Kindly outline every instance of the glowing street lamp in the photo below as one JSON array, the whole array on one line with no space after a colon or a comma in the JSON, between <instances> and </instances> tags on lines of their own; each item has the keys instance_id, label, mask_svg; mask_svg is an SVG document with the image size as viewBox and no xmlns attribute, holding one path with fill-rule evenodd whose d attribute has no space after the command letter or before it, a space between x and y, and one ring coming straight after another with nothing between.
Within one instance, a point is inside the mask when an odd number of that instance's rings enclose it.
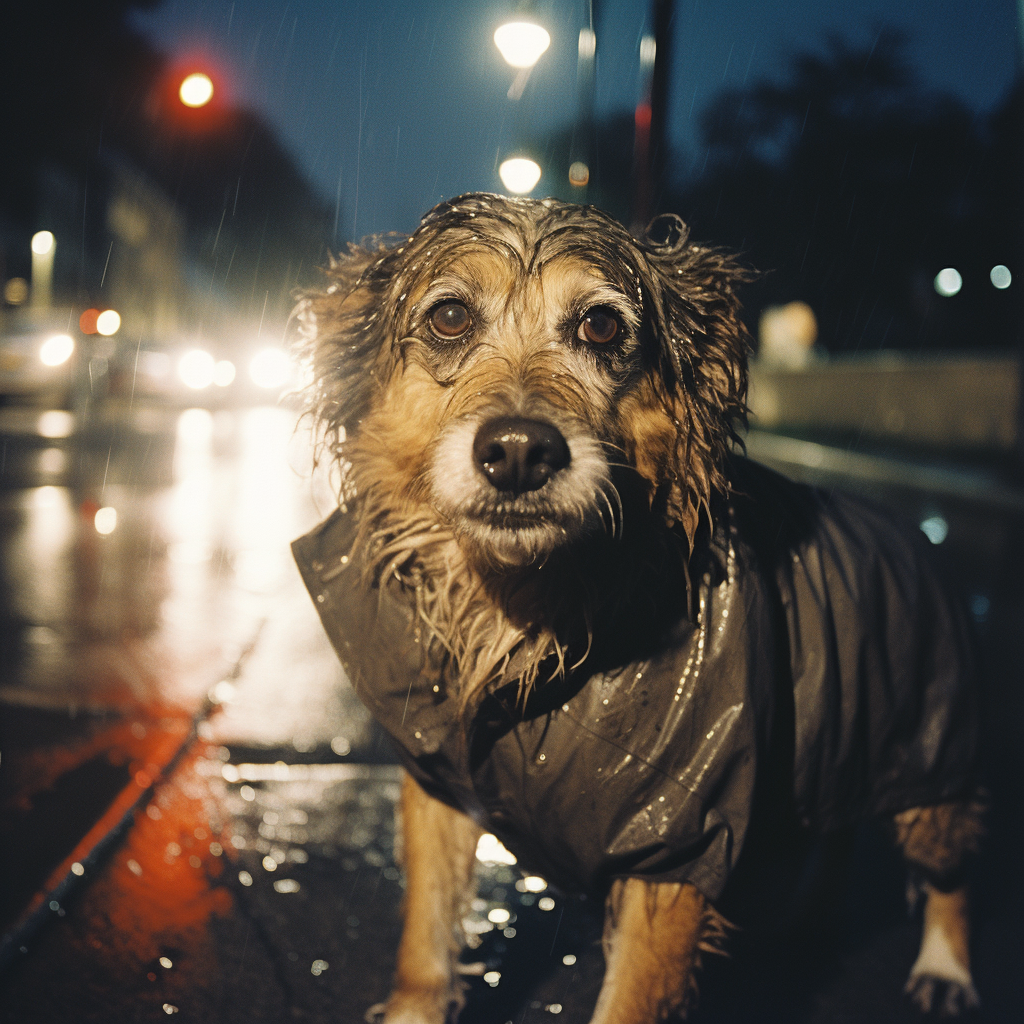
<instances>
[{"instance_id":1,"label":"glowing street lamp","mask_svg":"<svg viewBox=\"0 0 1024 1024\"><path fill-rule=\"evenodd\" d=\"M504 160L499 167L499 175L506 189L515 194L525 194L531 192L537 184L541 176L541 168L535 161L527 157L514 157Z\"/></svg>"},{"instance_id":2,"label":"glowing street lamp","mask_svg":"<svg viewBox=\"0 0 1024 1024\"><path fill-rule=\"evenodd\" d=\"M255 355L251 361L249 369L251 378L257 386L267 389L278 389L284 387L288 382L292 373L292 366L287 354L281 349L272 347L263 349Z\"/></svg>"},{"instance_id":3,"label":"glowing street lamp","mask_svg":"<svg viewBox=\"0 0 1024 1024\"><path fill-rule=\"evenodd\" d=\"M542 26L531 22L519 21L503 24L494 33L494 41L502 56L509 65L518 69L532 68L550 45L550 35Z\"/></svg>"},{"instance_id":4,"label":"glowing street lamp","mask_svg":"<svg viewBox=\"0 0 1024 1024\"><path fill-rule=\"evenodd\" d=\"M45 365L49 367L59 366L68 361L73 353L75 348L74 340L67 334L59 334L51 337L45 341L41 347L39 355L40 361Z\"/></svg>"},{"instance_id":5,"label":"glowing street lamp","mask_svg":"<svg viewBox=\"0 0 1024 1024\"><path fill-rule=\"evenodd\" d=\"M45 255L49 254L53 251L55 244L55 237L51 231L44 230L35 233L32 237L31 242L31 249L34 255Z\"/></svg>"},{"instance_id":6,"label":"glowing street lamp","mask_svg":"<svg viewBox=\"0 0 1024 1024\"><path fill-rule=\"evenodd\" d=\"M31 269L31 305L37 308L49 309L52 299L52 278L56 241L52 232L45 230L34 233L31 240Z\"/></svg>"},{"instance_id":7,"label":"glowing street lamp","mask_svg":"<svg viewBox=\"0 0 1024 1024\"><path fill-rule=\"evenodd\" d=\"M178 364L178 373L181 380L186 386L194 390L202 390L208 387L214 382L216 371L216 364L212 355L204 349L193 349L183 354Z\"/></svg>"},{"instance_id":8,"label":"glowing street lamp","mask_svg":"<svg viewBox=\"0 0 1024 1024\"><path fill-rule=\"evenodd\" d=\"M508 91L508 99L518 101L523 94L533 67L550 44L550 35L542 26L531 21L520 20L503 24L494 33L494 42L506 62L518 71Z\"/></svg>"},{"instance_id":9,"label":"glowing street lamp","mask_svg":"<svg viewBox=\"0 0 1024 1024\"><path fill-rule=\"evenodd\" d=\"M206 105L212 99L214 92L214 86L209 76L201 72L193 72L184 78L179 89L179 98L184 105L193 108L198 108Z\"/></svg>"},{"instance_id":10,"label":"glowing street lamp","mask_svg":"<svg viewBox=\"0 0 1024 1024\"><path fill-rule=\"evenodd\" d=\"M121 323L121 318L119 313L111 308L98 314L96 318L96 332L101 335L109 337L113 335L119 330Z\"/></svg>"}]
</instances>

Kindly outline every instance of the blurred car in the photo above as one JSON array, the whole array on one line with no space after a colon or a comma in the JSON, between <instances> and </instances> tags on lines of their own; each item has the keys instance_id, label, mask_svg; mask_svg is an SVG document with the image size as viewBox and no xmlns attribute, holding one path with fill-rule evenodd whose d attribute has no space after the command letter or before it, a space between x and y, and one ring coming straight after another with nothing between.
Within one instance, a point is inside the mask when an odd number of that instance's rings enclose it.
<instances>
[{"instance_id":1,"label":"blurred car","mask_svg":"<svg viewBox=\"0 0 1024 1024\"><path fill-rule=\"evenodd\" d=\"M70 333L52 325L34 325L18 324L0 335L0 401L4 404L27 404L57 408L70 408L73 403L73 396L79 365L77 354L78 345Z\"/></svg>"}]
</instances>

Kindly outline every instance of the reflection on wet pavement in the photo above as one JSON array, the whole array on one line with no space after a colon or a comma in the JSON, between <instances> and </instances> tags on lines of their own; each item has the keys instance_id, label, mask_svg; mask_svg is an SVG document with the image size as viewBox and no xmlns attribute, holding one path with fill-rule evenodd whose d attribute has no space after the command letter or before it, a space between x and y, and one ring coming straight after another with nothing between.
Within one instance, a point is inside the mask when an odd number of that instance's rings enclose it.
<instances>
[{"instance_id":1,"label":"reflection on wet pavement","mask_svg":"<svg viewBox=\"0 0 1024 1024\"><path fill-rule=\"evenodd\" d=\"M326 515L333 503L328 481L311 473L311 441L286 408L147 414L143 428L102 432L76 448L76 437L50 439L62 460L9 457L18 474L0 473L0 866L0 924L17 939L11 968L0 981L0 1022L7 1024L178 1019L225 1024L302 1020L354 1024L389 992L404 881L396 857L393 811L399 778L392 751L348 686L292 562L288 543ZM708 963L695 1022L903 1020L902 983L915 952L917 925L903 914L901 868L869 849L857 869L851 933L841 941L736 935L731 960ZM469 995L460 1024L587 1022L602 978L600 908L524 873L495 842L479 848L479 890L463 920L470 942L462 960ZM1019 959L1020 937L1012 925L1020 891L1003 887L988 902L977 938L978 977L992 1021L1014 1003L1005 966ZM1006 596L995 590L985 638L1004 697L1019 665L1019 583ZM966 543L993 530L960 530L953 514L949 551L967 551L961 562L994 573L1001 563ZM49 926L31 936L16 926L34 906ZM1006 519L999 537L1016 537L1017 522Z\"/></svg>"}]
</instances>

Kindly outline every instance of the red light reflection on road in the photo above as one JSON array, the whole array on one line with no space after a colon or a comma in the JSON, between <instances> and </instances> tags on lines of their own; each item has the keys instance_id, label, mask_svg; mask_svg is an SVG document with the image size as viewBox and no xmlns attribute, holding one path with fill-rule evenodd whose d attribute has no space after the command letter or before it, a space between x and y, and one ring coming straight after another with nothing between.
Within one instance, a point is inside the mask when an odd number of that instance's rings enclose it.
<instances>
[{"instance_id":1,"label":"red light reflection on road","mask_svg":"<svg viewBox=\"0 0 1024 1024\"><path fill-rule=\"evenodd\" d=\"M124 848L118 852L109 871L100 878L87 901L88 911L97 916L92 925L113 946L122 945L125 954L146 965L169 948L187 950L191 958L209 943L204 929L213 914L229 914L233 904L232 896L222 883L226 865L221 843L224 818L205 781L195 773L195 763L201 753L193 752L168 781L159 787L152 802L138 815Z\"/></svg>"}]
</instances>

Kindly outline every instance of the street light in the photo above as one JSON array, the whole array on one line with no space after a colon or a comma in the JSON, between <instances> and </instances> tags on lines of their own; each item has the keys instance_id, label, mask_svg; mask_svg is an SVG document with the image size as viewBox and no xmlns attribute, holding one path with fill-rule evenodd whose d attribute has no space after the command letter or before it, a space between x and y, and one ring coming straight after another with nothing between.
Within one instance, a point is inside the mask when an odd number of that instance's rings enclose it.
<instances>
[{"instance_id":1,"label":"street light","mask_svg":"<svg viewBox=\"0 0 1024 1024\"><path fill-rule=\"evenodd\" d=\"M494 32L494 41L506 62L511 66L518 69L532 68L550 45L550 35L544 28L533 22L517 21L504 24Z\"/></svg>"},{"instance_id":2,"label":"street light","mask_svg":"<svg viewBox=\"0 0 1024 1024\"><path fill-rule=\"evenodd\" d=\"M59 334L51 337L45 341L41 347L39 355L40 361L45 365L49 367L59 366L66 362L74 352L75 344L70 335L64 334Z\"/></svg>"},{"instance_id":3,"label":"street light","mask_svg":"<svg viewBox=\"0 0 1024 1024\"><path fill-rule=\"evenodd\" d=\"M111 308L99 313L96 319L96 332L107 337L114 335L119 330L121 323L121 318L119 313Z\"/></svg>"},{"instance_id":4,"label":"street light","mask_svg":"<svg viewBox=\"0 0 1024 1024\"><path fill-rule=\"evenodd\" d=\"M56 242L54 234L46 229L35 233L31 240L32 265L31 288L31 306L45 309L50 307L52 299L52 276Z\"/></svg>"},{"instance_id":5,"label":"street light","mask_svg":"<svg viewBox=\"0 0 1024 1024\"><path fill-rule=\"evenodd\" d=\"M532 21L519 20L502 24L494 33L494 42L506 62L518 71L507 93L509 100L518 101L522 96L534 65L550 45L550 35L543 27Z\"/></svg>"},{"instance_id":6,"label":"street light","mask_svg":"<svg viewBox=\"0 0 1024 1024\"><path fill-rule=\"evenodd\" d=\"M186 386L194 390L202 390L210 386L214 381L216 364L212 355L204 349L192 349L184 354L179 361L178 368L179 377Z\"/></svg>"},{"instance_id":7,"label":"street light","mask_svg":"<svg viewBox=\"0 0 1024 1024\"><path fill-rule=\"evenodd\" d=\"M287 384L292 372L291 363L286 353L278 348L270 347L262 350L255 355L251 361L249 369L251 378L257 386L267 389L278 389Z\"/></svg>"},{"instance_id":8,"label":"street light","mask_svg":"<svg viewBox=\"0 0 1024 1024\"><path fill-rule=\"evenodd\" d=\"M206 105L212 99L214 91L213 83L209 76L202 72L193 72L184 78L179 89L179 97L182 103L191 108L198 108Z\"/></svg>"},{"instance_id":9,"label":"street light","mask_svg":"<svg viewBox=\"0 0 1024 1024\"><path fill-rule=\"evenodd\" d=\"M535 161L527 157L518 156L504 160L499 167L499 174L503 184L508 191L517 194L525 194L531 192L538 182L541 176L541 168Z\"/></svg>"}]
</instances>

